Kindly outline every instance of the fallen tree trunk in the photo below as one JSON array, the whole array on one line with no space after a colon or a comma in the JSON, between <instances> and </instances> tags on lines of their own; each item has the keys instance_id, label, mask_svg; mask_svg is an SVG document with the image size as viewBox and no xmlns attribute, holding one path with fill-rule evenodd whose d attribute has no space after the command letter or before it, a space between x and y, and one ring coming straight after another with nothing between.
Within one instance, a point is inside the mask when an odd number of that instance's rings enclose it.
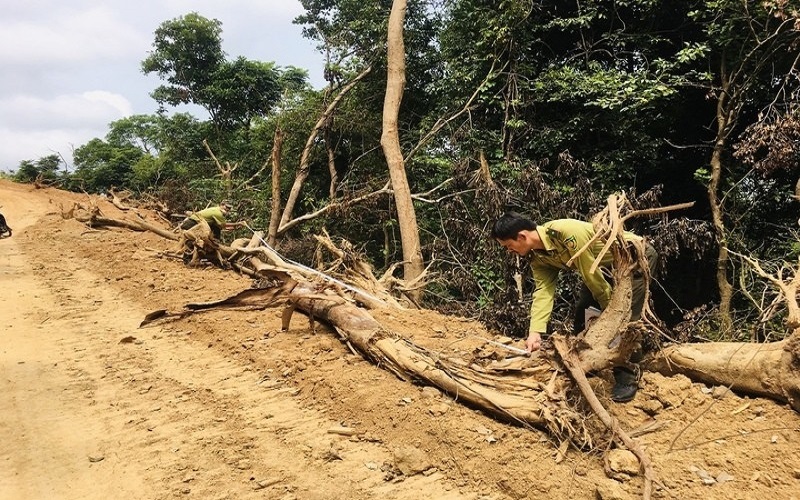
<instances>
[{"instance_id":1,"label":"fallen tree trunk","mask_svg":"<svg viewBox=\"0 0 800 500\"><path fill-rule=\"evenodd\" d=\"M222 300L197 304L186 304L181 312L170 313L165 310L153 311L145 317L140 327L165 319L179 319L206 310L224 308L257 308L285 306L283 329L288 329L292 312L299 309L310 317L331 325L341 338L373 362L404 380L430 385L440 389L459 401L477 408L502 420L543 430L559 442L568 441L581 448L592 448L597 429L590 428L592 422L570 405L567 393L571 388L567 380L559 375L555 362L544 354L493 362L485 366L439 355L411 342L381 325L369 312L342 296L333 287L290 279L277 287L266 289L249 289Z\"/></svg>"},{"instance_id":2,"label":"fallen tree trunk","mask_svg":"<svg viewBox=\"0 0 800 500\"><path fill-rule=\"evenodd\" d=\"M139 232L148 231L153 232L164 238L176 241L180 239L179 235L169 230L163 228L154 224L151 224L140 218L136 220L124 219L117 219L105 217L96 205L93 204L88 207L76 203L67 212L62 208L62 218L74 218L90 227L117 227Z\"/></svg>"},{"instance_id":3,"label":"fallen tree trunk","mask_svg":"<svg viewBox=\"0 0 800 500\"><path fill-rule=\"evenodd\" d=\"M552 386L550 398L546 389L555 370L549 361L543 357L520 359L516 369L511 371L504 365L502 376L490 369L477 370L462 360L440 357L387 330L366 311L343 301L325 301L318 298L304 298L302 294L313 295L313 290L301 282L292 292L296 297L297 307L310 315L324 320L333 326L340 336L377 364L406 380L422 381L439 388L457 399L481 409L503 420L544 429L559 440L570 439L580 446L591 445L591 433L586 428L582 415L567 406L563 392L567 388Z\"/></svg>"},{"instance_id":4,"label":"fallen tree trunk","mask_svg":"<svg viewBox=\"0 0 800 500\"><path fill-rule=\"evenodd\" d=\"M749 343L715 342L700 344L684 344L671 346L661 351L646 363L646 368L666 375L683 374L696 381L729 387L733 391L772 399L787 403L796 411L800 412L800 335L796 331L790 338L777 342L762 344Z\"/></svg>"},{"instance_id":5,"label":"fallen tree trunk","mask_svg":"<svg viewBox=\"0 0 800 500\"><path fill-rule=\"evenodd\" d=\"M669 347L656 355L648 364L648 368L665 374L682 373L697 381L727 386L735 391L769 398L788 403L794 410L800 412L800 306L797 299L797 292L800 285L800 260L792 270L787 262L772 274L766 271L759 262L747 256L734 253L750 266L756 273L769 282L778 290L779 294L774 304L781 302L785 304L787 312L785 323L791 335L784 340L765 344L719 342L700 344L683 344Z\"/></svg>"}]
</instances>

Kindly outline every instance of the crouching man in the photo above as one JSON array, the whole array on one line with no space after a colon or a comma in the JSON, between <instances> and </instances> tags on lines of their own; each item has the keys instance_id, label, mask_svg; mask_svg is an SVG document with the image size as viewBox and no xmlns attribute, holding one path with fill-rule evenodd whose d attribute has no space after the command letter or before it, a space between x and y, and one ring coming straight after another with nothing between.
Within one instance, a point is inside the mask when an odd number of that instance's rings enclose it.
<instances>
[{"instance_id":1,"label":"crouching man","mask_svg":"<svg viewBox=\"0 0 800 500\"><path fill-rule=\"evenodd\" d=\"M609 304L612 288L600 269L612 267L613 257L610 251L606 253L594 273L589 272L593 263L605 244L605 240L599 239L588 248L568 267L567 263L573 255L594 237L595 233L591 223L573 219L557 219L538 225L528 218L516 212L506 212L492 226L491 236L510 252L530 259L530 265L535 284L532 300L530 324L526 347L529 352L539 349L553 309L558 276L561 270L569 269L578 273L583 283L576 306L573 333L579 333L585 328L585 309L591 306L603 309ZM615 402L625 402L633 399L638 389L638 373L622 365L613 369L615 382L611 396ZM632 311L631 321L639 321L643 310L646 287L644 276L640 269L634 269L632 279ZM654 271L659 257L652 245L646 242L646 258L650 270ZM624 239L628 241L642 238L630 232L625 232ZM631 362L635 363L641 360L640 350L631 356Z\"/></svg>"},{"instance_id":2,"label":"crouching man","mask_svg":"<svg viewBox=\"0 0 800 500\"><path fill-rule=\"evenodd\" d=\"M202 220L206 221L211 229L213 237L217 240L221 240L221 234L222 230L231 230L235 228L244 226L244 222L237 222L231 223L227 222L226 217L231 209L230 202L224 201L217 206L212 206L194 213L183 221L178 228L185 231L190 229L196 225Z\"/></svg>"}]
</instances>

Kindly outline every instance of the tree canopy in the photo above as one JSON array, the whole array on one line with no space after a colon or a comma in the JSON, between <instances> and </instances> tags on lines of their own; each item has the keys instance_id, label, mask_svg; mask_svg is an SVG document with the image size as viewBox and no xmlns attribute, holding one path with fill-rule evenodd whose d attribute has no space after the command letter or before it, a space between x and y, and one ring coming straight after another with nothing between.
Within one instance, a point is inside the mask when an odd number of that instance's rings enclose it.
<instances>
[{"instance_id":1,"label":"tree canopy","mask_svg":"<svg viewBox=\"0 0 800 500\"><path fill-rule=\"evenodd\" d=\"M518 262L505 258L485 233L487 224L504 210L516 209L540 221L560 217L586 218L601 208L608 193L623 191L640 207L696 200L695 208L678 217L667 215L638 222L634 230L650 237L664 256L656 303L663 317L674 325L696 308L714 309L720 297L716 262L723 245L758 257L795 259L800 249L796 242L798 159L798 2L703 0L675 3L642 0L532 3L519 0L408 0L403 27L406 81L397 120L403 163L417 214L422 253L432 275L423 297L428 305L481 317L510 335L524 332L526 299L510 276L527 273ZM389 180L389 166L380 148L382 115L388 69L386 54L390 0L364 3L351 0L301 0L305 12L294 20L326 56L326 87L311 89L304 69L227 55L222 47L223 24L194 12L163 22L155 32L152 51L142 61L141 70L162 79L151 95L162 108L155 116L130 116L109 125L109 133L75 149L75 169L60 171L45 159L21 162L16 178L28 181L43 173L76 189L102 190L114 186L173 197L177 210L202 206L232 191L241 213L262 227L295 185L303 185L292 214L302 220L282 237L297 242L302 256L314 256L304 235L322 228L354 243L374 264L385 269L402 260L397 208L383 187ZM753 299L757 280L735 262L722 273L735 287L732 304L734 316L766 330L765 307ZM168 112L180 104L200 105L208 117ZM568 322L569 302L557 304L555 317Z\"/></svg>"}]
</instances>

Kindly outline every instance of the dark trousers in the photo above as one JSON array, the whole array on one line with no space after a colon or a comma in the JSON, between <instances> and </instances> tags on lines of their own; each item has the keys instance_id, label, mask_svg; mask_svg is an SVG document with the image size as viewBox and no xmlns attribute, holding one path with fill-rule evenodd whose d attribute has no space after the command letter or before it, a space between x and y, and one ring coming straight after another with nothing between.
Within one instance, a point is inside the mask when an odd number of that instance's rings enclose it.
<instances>
[{"instance_id":1,"label":"dark trousers","mask_svg":"<svg viewBox=\"0 0 800 500\"><path fill-rule=\"evenodd\" d=\"M646 286L643 273L638 264L632 272L631 322L640 320L644 305ZM591 306L599 309L600 307L585 284L582 284L575 306L575 312L573 328L573 333L580 333L585 327L585 309ZM657 264L659 257L655 249L650 243L645 242L645 255L651 275L655 274ZM642 359L644 354L641 348L637 348L631 355L630 362L637 363ZM620 371L627 371L627 369L620 367L614 369L616 379L620 377Z\"/></svg>"},{"instance_id":2,"label":"dark trousers","mask_svg":"<svg viewBox=\"0 0 800 500\"><path fill-rule=\"evenodd\" d=\"M646 286L643 274L637 263L637 265L632 272L632 288L631 321L638 321L641 317L644 305ZM575 311L573 327L573 333L580 333L585 327L585 310L589 307L594 307L600 309L600 307L585 284L582 284L575 306ZM658 261L658 255L654 247L650 244L646 242L645 247L645 255L651 275L654 275Z\"/></svg>"}]
</instances>

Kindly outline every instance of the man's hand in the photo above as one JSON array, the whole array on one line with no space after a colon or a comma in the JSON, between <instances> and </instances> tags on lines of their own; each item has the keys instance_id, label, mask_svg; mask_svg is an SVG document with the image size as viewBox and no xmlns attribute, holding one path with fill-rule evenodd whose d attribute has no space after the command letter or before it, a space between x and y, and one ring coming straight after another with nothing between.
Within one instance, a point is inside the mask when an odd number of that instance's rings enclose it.
<instances>
[{"instance_id":1,"label":"man's hand","mask_svg":"<svg viewBox=\"0 0 800 500\"><path fill-rule=\"evenodd\" d=\"M526 348L528 352L533 352L540 349L542 339L540 333L535 332L531 332L528 337L526 341Z\"/></svg>"}]
</instances>

